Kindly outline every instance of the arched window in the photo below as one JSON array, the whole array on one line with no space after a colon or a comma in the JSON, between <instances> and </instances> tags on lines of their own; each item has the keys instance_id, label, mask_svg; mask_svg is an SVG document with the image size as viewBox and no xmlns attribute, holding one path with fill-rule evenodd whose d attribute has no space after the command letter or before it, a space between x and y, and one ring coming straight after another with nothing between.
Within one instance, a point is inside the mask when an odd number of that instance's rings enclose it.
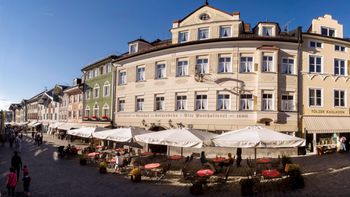
<instances>
[{"instance_id":1,"label":"arched window","mask_svg":"<svg viewBox=\"0 0 350 197\"><path fill-rule=\"evenodd\" d=\"M97 103L95 103L93 111L93 116L96 116L96 118L99 117L99 107Z\"/></svg>"},{"instance_id":2,"label":"arched window","mask_svg":"<svg viewBox=\"0 0 350 197\"><path fill-rule=\"evenodd\" d=\"M95 98L99 98L99 92L100 88L99 84L95 84L93 93L94 97Z\"/></svg>"},{"instance_id":3,"label":"arched window","mask_svg":"<svg viewBox=\"0 0 350 197\"><path fill-rule=\"evenodd\" d=\"M110 109L108 104L106 102L103 107L102 111L103 115L102 113L102 118L109 119L110 117Z\"/></svg>"},{"instance_id":4,"label":"arched window","mask_svg":"<svg viewBox=\"0 0 350 197\"><path fill-rule=\"evenodd\" d=\"M109 81L107 81L104 83L103 92L103 97L107 97L110 96L110 85Z\"/></svg>"},{"instance_id":5,"label":"arched window","mask_svg":"<svg viewBox=\"0 0 350 197\"><path fill-rule=\"evenodd\" d=\"M90 107L88 106L86 106L85 111L85 116L88 117L90 116Z\"/></svg>"}]
</instances>

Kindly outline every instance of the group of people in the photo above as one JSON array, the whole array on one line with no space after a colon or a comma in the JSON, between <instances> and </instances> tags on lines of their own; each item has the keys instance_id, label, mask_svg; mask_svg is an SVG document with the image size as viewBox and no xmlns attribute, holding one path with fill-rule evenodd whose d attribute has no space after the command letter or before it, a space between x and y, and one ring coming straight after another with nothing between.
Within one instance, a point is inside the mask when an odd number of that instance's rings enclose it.
<instances>
[{"instance_id":1,"label":"group of people","mask_svg":"<svg viewBox=\"0 0 350 197\"><path fill-rule=\"evenodd\" d=\"M115 157L115 162L116 160L115 167L115 173L121 173L121 169L125 166L126 166L131 162L131 158L133 151L134 150L130 149L130 153L128 149L125 149L123 153L119 152L118 151Z\"/></svg>"},{"instance_id":2,"label":"group of people","mask_svg":"<svg viewBox=\"0 0 350 197\"><path fill-rule=\"evenodd\" d=\"M1 135L1 142L3 147L7 141L8 142L10 147L10 148L14 148L15 151L20 152L21 152L21 143L23 135L22 134L22 128L20 127L7 126L5 129L5 133L2 137Z\"/></svg>"},{"instance_id":3,"label":"group of people","mask_svg":"<svg viewBox=\"0 0 350 197\"><path fill-rule=\"evenodd\" d=\"M42 145L43 141L43 136L41 132L32 132L32 138L34 141L34 145L38 145L38 146Z\"/></svg>"},{"instance_id":4,"label":"group of people","mask_svg":"<svg viewBox=\"0 0 350 197\"><path fill-rule=\"evenodd\" d=\"M22 181L23 183L24 195L26 196L30 196L29 185L30 187L31 178L29 175L29 170L27 165L23 165L23 169L22 166L22 160L17 151L15 151L13 156L11 160L11 166L9 170L9 172L6 177L6 186L8 190L8 196L14 197L15 189L19 180L21 170L23 173Z\"/></svg>"}]
</instances>

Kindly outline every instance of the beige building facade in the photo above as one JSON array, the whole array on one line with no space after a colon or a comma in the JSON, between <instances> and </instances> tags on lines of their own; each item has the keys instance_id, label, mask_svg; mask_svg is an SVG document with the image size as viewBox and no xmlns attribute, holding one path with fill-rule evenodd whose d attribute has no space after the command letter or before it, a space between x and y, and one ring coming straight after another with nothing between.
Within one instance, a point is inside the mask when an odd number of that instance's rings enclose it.
<instances>
[{"instance_id":1,"label":"beige building facade","mask_svg":"<svg viewBox=\"0 0 350 197\"><path fill-rule=\"evenodd\" d=\"M67 118L67 122L72 123L81 123L83 118L83 93L82 88L83 90L83 85L79 82L80 83L76 83L71 87L67 88L64 92L64 99L67 104L68 102L67 111L68 111ZM81 81L81 79L77 79L80 81Z\"/></svg>"},{"instance_id":2,"label":"beige building facade","mask_svg":"<svg viewBox=\"0 0 350 197\"><path fill-rule=\"evenodd\" d=\"M350 110L349 106L350 102L350 53L349 49L350 45L350 41L343 38L343 25L339 23L328 14L313 20L308 32L303 34L302 57L302 67L300 77L302 81L302 85L300 89L302 95L301 100L301 124L301 129L305 135L310 150L314 151L317 146L329 145L336 146L337 142L341 136L346 136L349 140L350 126Z\"/></svg>"},{"instance_id":3,"label":"beige building facade","mask_svg":"<svg viewBox=\"0 0 350 197\"><path fill-rule=\"evenodd\" d=\"M172 36L171 40L149 42L139 39L129 43L129 53L117 59L115 72L116 78L116 112L115 124L119 126L132 126L141 127L152 130L157 130L175 127L186 127L211 131L226 131L252 125L262 125L281 132L294 133L298 131L298 80L300 29L287 33L281 31L278 24L269 22L260 22L252 29L240 19L240 14L236 12L232 14L218 10L208 5L204 5L181 20L175 21L171 30Z\"/></svg>"}]
</instances>

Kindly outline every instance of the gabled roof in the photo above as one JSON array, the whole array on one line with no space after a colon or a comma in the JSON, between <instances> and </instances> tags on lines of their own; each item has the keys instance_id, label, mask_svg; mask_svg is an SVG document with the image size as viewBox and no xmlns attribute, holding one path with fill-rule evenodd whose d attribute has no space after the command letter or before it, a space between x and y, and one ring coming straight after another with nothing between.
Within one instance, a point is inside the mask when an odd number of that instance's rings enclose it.
<instances>
[{"instance_id":1,"label":"gabled roof","mask_svg":"<svg viewBox=\"0 0 350 197\"><path fill-rule=\"evenodd\" d=\"M141 38L128 42L128 44L139 41L144 42L150 44L149 42Z\"/></svg>"},{"instance_id":2,"label":"gabled roof","mask_svg":"<svg viewBox=\"0 0 350 197\"><path fill-rule=\"evenodd\" d=\"M274 22L264 22L260 21L260 23L259 21L253 29L253 32L255 32L255 30L259 25L260 24L268 24L277 25L275 26L279 29L277 29L279 34L281 31L279 24L280 23Z\"/></svg>"},{"instance_id":3,"label":"gabled roof","mask_svg":"<svg viewBox=\"0 0 350 197\"><path fill-rule=\"evenodd\" d=\"M108 60L112 60L112 61L118 58L118 56L113 54L114 55L110 55L104 58L93 63L88 65L81 69L81 71L85 71L94 67L98 65L103 62L107 61Z\"/></svg>"}]
</instances>

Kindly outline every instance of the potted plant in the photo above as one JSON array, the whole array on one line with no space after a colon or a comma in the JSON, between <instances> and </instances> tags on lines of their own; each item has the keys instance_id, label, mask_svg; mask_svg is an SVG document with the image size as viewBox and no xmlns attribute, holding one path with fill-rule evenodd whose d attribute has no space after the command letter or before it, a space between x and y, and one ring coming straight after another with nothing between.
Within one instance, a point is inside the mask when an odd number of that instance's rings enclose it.
<instances>
[{"instance_id":1,"label":"potted plant","mask_svg":"<svg viewBox=\"0 0 350 197\"><path fill-rule=\"evenodd\" d=\"M86 116L85 115L84 120L89 120L89 118L90 117Z\"/></svg>"},{"instance_id":2,"label":"potted plant","mask_svg":"<svg viewBox=\"0 0 350 197\"><path fill-rule=\"evenodd\" d=\"M302 175L301 171L298 165L294 164L287 164L288 168L287 175L288 173L288 177L287 180L291 188L296 189L303 188L304 186L304 179Z\"/></svg>"},{"instance_id":3,"label":"potted plant","mask_svg":"<svg viewBox=\"0 0 350 197\"><path fill-rule=\"evenodd\" d=\"M95 116L92 116L92 120L97 120L97 116L93 115Z\"/></svg>"},{"instance_id":4,"label":"potted plant","mask_svg":"<svg viewBox=\"0 0 350 197\"><path fill-rule=\"evenodd\" d=\"M84 166L87 165L87 158L86 157L82 155L81 157L80 155L79 161L80 165Z\"/></svg>"},{"instance_id":5,"label":"potted plant","mask_svg":"<svg viewBox=\"0 0 350 197\"><path fill-rule=\"evenodd\" d=\"M106 162L101 162L99 165L99 171L102 175L103 174L107 173L107 166Z\"/></svg>"},{"instance_id":6,"label":"potted plant","mask_svg":"<svg viewBox=\"0 0 350 197\"><path fill-rule=\"evenodd\" d=\"M141 172L139 168L136 167L134 168L129 172L130 180L133 182L140 182L141 180Z\"/></svg>"}]
</instances>

